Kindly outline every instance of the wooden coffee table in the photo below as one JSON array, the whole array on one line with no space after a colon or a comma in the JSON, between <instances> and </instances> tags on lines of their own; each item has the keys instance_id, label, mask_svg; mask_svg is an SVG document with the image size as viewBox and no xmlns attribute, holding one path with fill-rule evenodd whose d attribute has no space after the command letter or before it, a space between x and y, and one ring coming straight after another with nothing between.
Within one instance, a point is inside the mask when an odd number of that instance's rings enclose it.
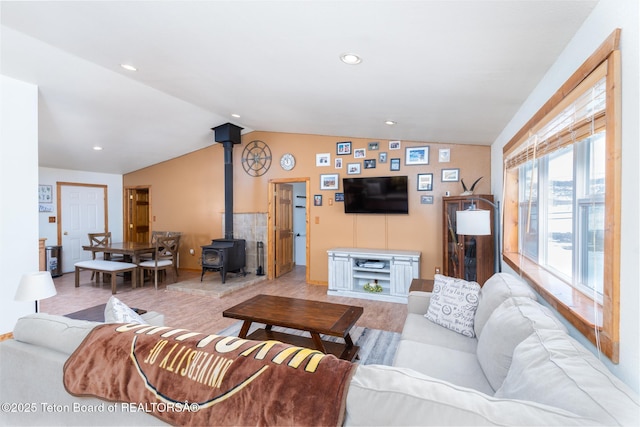
<instances>
[{"instance_id":1,"label":"wooden coffee table","mask_svg":"<svg viewBox=\"0 0 640 427\"><path fill-rule=\"evenodd\" d=\"M326 354L333 354L339 358L351 361L357 357L359 347L354 345L349 332L364 311L362 307L299 299L267 295L261 294L228 309L223 312L224 317L236 318L244 321L238 337L254 340L275 340L298 346L316 349ZM311 334L311 338L273 331L271 326L278 326L306 331ZM344 338L344 343L326 341L321 339L320 334ZM266 324L266 329L259 329L247 336L250 327L253 322Z\"/></svg>"}]
</instances>

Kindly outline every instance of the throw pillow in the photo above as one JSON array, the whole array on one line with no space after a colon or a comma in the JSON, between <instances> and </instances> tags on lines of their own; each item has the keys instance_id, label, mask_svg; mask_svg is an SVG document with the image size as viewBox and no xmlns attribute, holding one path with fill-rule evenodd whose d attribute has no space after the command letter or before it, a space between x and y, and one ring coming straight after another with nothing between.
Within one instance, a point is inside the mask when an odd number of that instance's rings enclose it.
<instances>
[{"instance_id":1,"label":"throw pillow","mask_svg":"<svg viewBox=\"0 0 640 427\"><path fill-rule=\"evenodd\" d=\"M453 278L436 274L434 278L434 286L428 310L425 316L427 319L439 325L471 338L475 336L474 329L474 319L479 299L480 284L473 282L469 282L462 279Z\"/></svg>"},{"instance_id":2,"label":"throw pillow","mask_svg":"<svg viewBox=\"0 0 640 427\"><path fill-rule=\"evenodd\" d=\"M145 320L133 310L121 301L112 295L105 307L105 323L133 323L146 324Z\"/></svg>"}]
</instances>

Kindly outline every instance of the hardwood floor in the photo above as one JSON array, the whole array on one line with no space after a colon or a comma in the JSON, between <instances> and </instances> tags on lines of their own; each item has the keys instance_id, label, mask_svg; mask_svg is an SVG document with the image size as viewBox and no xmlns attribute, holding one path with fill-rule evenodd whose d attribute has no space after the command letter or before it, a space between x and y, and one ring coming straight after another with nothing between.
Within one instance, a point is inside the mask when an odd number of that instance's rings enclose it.
<instances>
[{"instance_id":1,"label":"hardwood floor","mask_svg":"<svg viewBox=\"0 0 640 427\"><path fill-rule=\"evenodd\" d=\"M165 315L165 324L190 330L216 333L238 321L222 317L222 311L258 294L267 294L354 305L364 307L364 313L355 325L397 332L401 332L407 313L406 304L391 303L360 299L328 296L326 286L314 285L305 283L305 266L298 266L291 272L275 280L266 280L222 297L204 296L166 290L166 282L159 284L157 292L152 284L146 282L144 287L133 289L119 277L116 297L129 306L161 312ZM74 273L67 273L60 277L54 279L58 295L39 302L41 312L52 314L66 314L107 302L111 294L110 284L106 283L98 283L90 280L91 271L81 271L80 288L74 288ZM201 276L199 271L180 270L179 281Z\"/></svg>"}]
</instances>

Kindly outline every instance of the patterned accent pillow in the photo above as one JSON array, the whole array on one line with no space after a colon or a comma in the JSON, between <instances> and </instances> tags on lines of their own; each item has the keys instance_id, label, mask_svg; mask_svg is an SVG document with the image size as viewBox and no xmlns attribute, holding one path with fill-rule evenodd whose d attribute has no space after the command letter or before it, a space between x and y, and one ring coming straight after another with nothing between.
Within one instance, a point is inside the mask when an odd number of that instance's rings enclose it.
<instances>
[{"instance_id":1,"label":"patterned accent pillow","mask_svg":"<svg viewBox=\"0 0 640 427\"><path fill-rule=\"evenodd\" d=\"M439 325L471 338L475 336L474 327L474 319L479 300L480 285L475 282L469 282L464 280L436 274L434 278L434 286L428 310L425 316L427 319Z\"/></svg>"},{"instance_id":2,"label":"patterned accent pillow","mask_svg":"<svg viewBox=\"0 0 640 427\"><path fill-rule=\"evenodd\" d=\"M112 295L105 307L105 323L133 323L146 324L145 320L133 310L121 301Z\"/></svg>"}]
</instances>

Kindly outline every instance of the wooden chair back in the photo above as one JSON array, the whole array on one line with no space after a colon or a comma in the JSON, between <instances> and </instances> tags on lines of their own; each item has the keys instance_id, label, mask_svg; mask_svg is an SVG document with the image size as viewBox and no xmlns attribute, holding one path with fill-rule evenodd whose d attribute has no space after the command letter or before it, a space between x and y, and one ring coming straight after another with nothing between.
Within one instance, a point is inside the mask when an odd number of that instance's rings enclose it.
<instances>
[{"instance_id":1,"label":"wooden chair back","mask_svg":"<svg viewBox=\"0 0 640 427\"><path fill-rule=\"evenodd\" d=\"M93 247L101 247L108 246L111 242L111 232L104 232L102 233L88 233L89 241L89 245Z\"/></svg>"}]
</instances>

